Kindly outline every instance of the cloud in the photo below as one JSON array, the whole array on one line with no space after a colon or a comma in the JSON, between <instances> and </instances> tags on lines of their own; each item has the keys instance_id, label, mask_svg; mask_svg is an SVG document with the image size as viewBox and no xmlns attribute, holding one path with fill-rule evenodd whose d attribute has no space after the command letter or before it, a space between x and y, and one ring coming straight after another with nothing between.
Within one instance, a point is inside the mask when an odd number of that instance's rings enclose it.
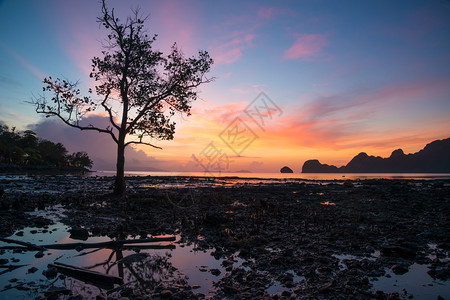
<instances>
[{"instance_id":1,"label":"cloud","mask_svg":"<svg viewBox=\"0 0 450 300\"><path fill-rule=\"evenodd\" d=\"M261 169L264 164L264 162L260 161L252 161L249 165L249 169L252 170L257 170Z\"/></svg>"},{"instance_id":2,"label":"cloud","mask_svg":"<svg viewBox=\"0 0 450 300\"><path fill-rule=\"evenodd\" d=\"M258 11L258 17L259 17L263 19L271 19L273 16L274 12L274 8L272 7L260 7Z\"/></svg>"},{"instance_id":3,"label":"cloud","mask_svg":"<svg viewBox=\"0 0 450 300\"><path fill-rule=\"evenodd\" d=\"M2 105L0 105L0 117L4 123L5 122L8 126L14 127L12 126L18 127L20 128L24 122L25 124L35 121L31 117L27 116Z\"/></svg>"},{"instance_id":4,"label":"cloud","mask_svg":"<svg viewBox=\"0 0 450 300\"><path fill-rule=\"evenodd\" d=\"M248 95L254 95L265 90L265 85L255 84L247 84L243 87L238 87L230 89L230 93L231 92L235 94Z\"/></svg>"},{"instance_id":5,"label":"cloud","mask_svg":"<svg viewBox=\"0 0 450 300\"><path fill-rule=\"evenodd\" d=\"M156 26L155 33L158 33L157 45L162 45L166 52L175 41L179 47L189 56L195 53L198 49L198 42L196 39L196 34L199 30L198 14L199 12L194 4L189 4L183 1L164 1L157 4L154 11L157 11L157 15L151 15L150 19L146 25L148 29ZM147 12L152 11L153 5L148 5L145 10Z\"/></svg>"},{"instance_id":6,"label":"cloud","mask_svg":"<svg viewBox=\"0 0 450 300\"><path fill-rule=\"evenodd\" d=\"M310 58L317 57L322 53L322 50L328 43L324 35L318 34L304 34L297 38L297 39L293 45L288 49L284 53L284 59L306 59Z\"/></svg>"},{"instance_id":7,"label":"cloud","mask_svg":"<svg viewBox=\"0 0 450 300\"><path fill-rule=\"evenodd\" d=\"M377 89L363 89L311 98L308 102L292 105L284 109L285 114L273 120L272 125L266 128L267 132L261 139L261 146L269 149L274 145L284 149L300 149L307 147L329 151L347 151L352 149L357 152L368 148L391 152L393 147L405 147L416 151L426 143L434 139L446 138L450 129L444 113L437 113L426 111L433 106L432 99L440 99L450 92L450 88L442 81L416 81L400 84L393 84ZM408 111L411 106L423 107L423 113L418 114L416 118L412 117Z\"/></svg>"},{"instance_id":8,"label":"cloud","mask_svg":"<svg viewBox=\"0 0 450 300\"><path fill-rule=\"evenodd\" d=\"M24 67L28 70L40 80L41 80L45 77L44 73L40 71L40 70L30 63L15 51L2 43L0 43L1 48L2 47L15 59Z\"/></svg>"},{"instance_id":9,"label":"cloud","mask_svg":"<svg viewBox=\"0 0 450 300\"><path fill-rule=\"evenodd\" d=\"M97 170L115 170L117 146L109 135L100 133L93 131L82 131L78 129L69 127L56 120L47 119L29 127L41 138L56 142L60 142L71 152L85 151L94 162L93 168ZM171 162L156 159L147 155L142 151L131 147L127 147L125 157L125 169L131 171L161 171L173 166ZM109 119L99 116L92 116L84 119L84 124L92 124L96 126L105 128Z\"/></svg>"},{"instance_id":10,"label":"cloud","mask_svg":"<svg viewBox=\"0 0 450 300\"><path fill-rule=\"evenodd\" d=\"M216 64L230 64L235 62L241 58L243 54L243 51L247 49L252 46L252 42L256 36L249 30L247 31L235 31L223 38L218 43L218 45L212 46L210 50Z\"/></svg>"},{"instance_id":11,"label":"cloud","mask_svg":"<svg viewBox=\"0 0 450 300\"><path fill-rule=\"evenodd\" d=\"M209 107L204 109L195 109L194 115L202 116L204 118L213 121L218 124L224 124L228 125L228 122L231 122L236 116L242 117L244 110L248 104L247 102L237 102L233 103L224 105L218 105L213 107Z\"/></svg>"},{"instance_id":12,"label":"cloud","mask_svg":"<svg viewBox=\"0 0 450 300\"><path fill-rule=\"evenodd\" d=\"M19 87L23 86L21 85L23 84L13 79L0 75L0 85L6 86L8 87L10 86Z\"/></svg>"}]
</instances>

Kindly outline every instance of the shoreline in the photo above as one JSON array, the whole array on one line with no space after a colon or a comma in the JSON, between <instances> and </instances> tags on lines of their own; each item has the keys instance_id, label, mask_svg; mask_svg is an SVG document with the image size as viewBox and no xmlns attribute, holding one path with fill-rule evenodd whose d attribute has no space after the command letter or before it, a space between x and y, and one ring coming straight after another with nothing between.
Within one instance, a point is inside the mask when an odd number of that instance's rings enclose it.
<instances>
[{"instance_id":1,"label":"shoreline","mask_svg":"<svg viewBox=\"0 0 450 300\"><path fill-rule=\"evenodd\" d=\"M232 178L209 179L210 185L201 185L208 179L193 177L149 177L127 177L129 191L124 202L107 194L113 177L34 178L22 184L22 188L46 185L49 189L35 189L5 188L6 193L2 199L2 232L12 233L21 226L34 226L41 221L28 217L20 224L20 216L26 216L25 211L41 210L61 203L67 211L67 217L62 220L64 224L86 228L93 235L114 238L125 235L144 236L180 234L182 243L195 243L197 251L213 250L212 255L224 261L231 261L235 254L247 262L245 268L229 268L217 278L214 297L252 297L256 298L277 297L388 299L406 298L415 294L407 291L405 295L381 291L372 290L376 278L385 278L390 271L399 274L413 268L414 264L427 265L433 278L449 284L450 271L448 257L450 242L446 229L450 227L448 216L450 209L450 179L429 180L385 179L327 181L263 180L248 184ZM284 291L274 295L268 294L266 287L275 280L283 287ZM187 287L179 287L177 291L188 298L203 297ZM146 292L135 286L131 295L143 296ZM159 297L162 290L154 290L152 296ZM2 180L0 187L14 183ZM175 293L176 287L165 287ZM436 255L439 259L431 259L429 255ZM346 254L349 259L338 259ZM61 192L49 192L52 188ZM305 281L297 281L301 277Z\"/></svg>"},{"instance_id":2,"label":"shoreline","mask_svg":"<svg viewBox=\"0 0 450 300\"><path fill-rule=\"evenodd\" d=\"M22 165L8 164L0 163L0 176L17 175L55 175L78 174L84 174L92 172L96 172L82 167L60 166L35 165Z\"/></svg>"}]
</instances>

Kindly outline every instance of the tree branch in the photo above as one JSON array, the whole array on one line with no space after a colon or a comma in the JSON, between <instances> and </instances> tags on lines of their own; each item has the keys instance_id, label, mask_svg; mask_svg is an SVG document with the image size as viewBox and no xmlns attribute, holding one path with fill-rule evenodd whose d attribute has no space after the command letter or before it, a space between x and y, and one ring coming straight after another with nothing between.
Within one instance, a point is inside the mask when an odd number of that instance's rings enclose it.
<instances>
[{"instance_id":1,"label":"tree branch","mask_svg":"<svg viewBox=\"0 0 450 300\"><path fill-rule=\"evenodd\" d=\"M117 143L118 141L111 129L109 130L95 127L92 125L86 126L82 126L78 124L78 120L75 124L70 122L70 120L67 120L60 115L56 112L45 111L41 111L37 108L35 112L40 113L48 115L52 115L57 117L61 120L67 125L74 128L77 128L83 131L84 130L92 130L97 131L101 133L105 133L110 134L113 140Z\"/></svg>"},{"instance_id":2,"label":"tree branch","mask_svg":"<svg viewBox=\"0 0 450 300\"><path fill-rule=\"evenodd\" d=\"M127 146L131 144L140 144L150 146L157 149L161 149L162 151L162 148L146 142L138 141L130 141L126 143L125 142L125 146Z\"/></svg>"},{"instance_id":3,"label":"tree branch","mask_svg":"<svg viewBox=\"0 0 450 300\"><path fill-rule=\"evenodd\" d=\"M111 107L109 107L106 105L106 101L107 101L110 94L110 90L108 90L107 94L106 94L104 99L101 103L102 106L108 114L109 116L110 122L113 126L114 127L118 130L120 130L120 127L114 122L114 118L113 116Z\"/></svg>"}]
</instances>

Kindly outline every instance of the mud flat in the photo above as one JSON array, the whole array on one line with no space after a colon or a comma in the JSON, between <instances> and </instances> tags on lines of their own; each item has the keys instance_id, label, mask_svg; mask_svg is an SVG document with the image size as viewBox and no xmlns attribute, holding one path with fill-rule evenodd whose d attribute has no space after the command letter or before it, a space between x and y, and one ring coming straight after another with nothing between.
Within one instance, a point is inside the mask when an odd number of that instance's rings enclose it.
<instances>
[{"instance_id":1,"label":"mud flat","mask_svg":"<svg viewBox=\"0 0 450 300\"><path fill-rule=\"evenodd\" d=\"M448 299L450 292L449 244L450 180L359 180L311 181L294 179L284 180L183 177L128 177L129 192L125 198L115 198L108 194L113 181L110 177L9 176L0 178L0 187L4 192L0 205L0 232L5 238L28 240L34 244L43 245L32 234L30 228L37 228L35 234L46 234L57 231L53 226L66 233L78 229L81 235L57 239L58 243L84 239L97 241L168 236L176 236L176 241L161 244L177 250L150 250L137 246L111 249L99 248L97 259L113 266L100 270L104 273L123 276L124 284L90 289L90 283L74 281L67 285L67 275L60 274L52 284L46 264L40 264L34 272L47 281L36 278L21 282L14 270L0 274L0 297L13 290L33 291L37 296L60 295L66 293L66 297L159 298L215 298L336 299ZM19 250L1 244L0 257L4 266L19 265L12 258L30 253L33 262L45 259L52 264L62 253L49 251L44 257L34 257L37 251ZM56 206L65 211L55 219L47 216ZM90 254L94 250L81 248L77 252ZM194 267L188 267L187 262L198 260ZM119 264L125 269L120 275Z\"/></svg>"}]
</instances>

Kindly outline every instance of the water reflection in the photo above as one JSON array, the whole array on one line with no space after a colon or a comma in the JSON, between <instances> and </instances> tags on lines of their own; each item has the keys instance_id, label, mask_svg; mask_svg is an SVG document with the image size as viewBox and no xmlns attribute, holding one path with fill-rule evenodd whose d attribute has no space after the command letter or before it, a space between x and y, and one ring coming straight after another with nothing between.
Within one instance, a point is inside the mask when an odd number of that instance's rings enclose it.
<instances>
[{"instance_id":1,"label":"water reflection","mask_svg":"<svg viewBox=\"0 0 450 300\"><path fill-rule=\"evenodd\" d=\"M438 295L442 297L450 295L450 286L445 282L431 278L427 272L429 271L427 265L414 263L414 264L410 266L408 272L402 275L395 274L391 269L386 269L386 275L378 278L372 282L373 286L373 290L381 290L388 293L397 292L401 295L404 294L411 294L416 299L437 299Z\"/></svg>"},{"instance_id":2,"label":"water reflection","mask_svg":"<svg viewBox=\"0 0 450 300\"><path fill-rule=\"evenodd\" d=\"M181 290L187 290L194 286L196 293L213 294L215 290L213 283L218 280L225 272L222 261L214 258L211 254L212 250L196 251L196 244L189 245L179 242L180 236L177 236L177 242L168 242L133 245L126 245L120 248L108 249L104 248L94 249L86 249L79 251L74 249L62 250L55 249L46 251L43 257L35 258L36 251L23 251L1 250L0 259L7 259L10 264L24 264L24 267L12 270L0 276L0 298L10 299L35 297L51 290L55 293L70 290L85 297L92 298L98 295L107 296L121 295L126 289L145 291L149 294L155 293L165 287L176 287ZM21 240L40 245L56 243L60 244L73 243L68 232L69 228L60 222L45 228L26 228L22 230L23 236L11 235L12 239ZM123 285L105 283L70 271L60 271L59 276L46 278L43 274L48 268L48 264L65 266L66 265L83 270L123 278ZM89 237L86 243L96 243L110 241L108 237ZM236 257L233 264L240 267L245 261ZM0 242L0 247L7 246L4 242ZM37 271L29 272L34 267Z\"/></svg>"}]
</instances>

